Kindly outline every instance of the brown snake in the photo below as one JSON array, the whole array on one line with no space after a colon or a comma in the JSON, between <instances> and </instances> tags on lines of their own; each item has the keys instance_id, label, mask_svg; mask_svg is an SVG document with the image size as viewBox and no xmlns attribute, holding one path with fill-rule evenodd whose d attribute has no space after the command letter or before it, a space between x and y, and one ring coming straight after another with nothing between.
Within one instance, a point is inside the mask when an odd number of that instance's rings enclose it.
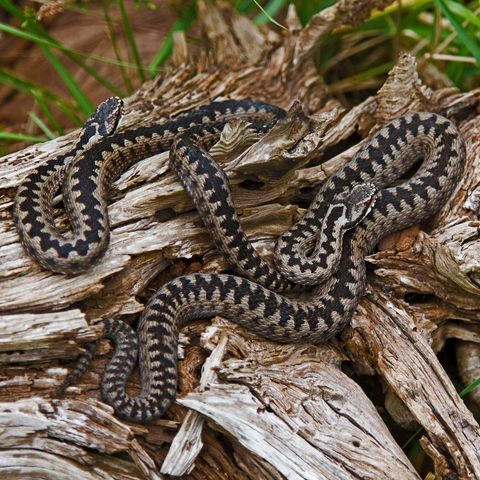
<instances>
[{"instance_id":1,"label":"brown snake","mask_svg":"<svg viewBox=\"0 0 480 480\"><path fill-rule=\"evenodd\" d=\"M265 133L271 126L270 122L285 115L278 107L249 100L218 102L187 113L168 123L114 133L117 104L111 99L103 111L101 107L85 127L82 141L63 159L54 159L29 176L17 195L15 210L20 236L28 251L46 268L72 274L84 270L103 254L108 243L108 223L105 194L113 178L134 162L170 147L170 164L194 201L217 246L244 278L225 274L197 274L178 278L164 285L149 302L140 318L137 333L120 320L105 320L105 336L116 341L116 350L103 378L102 395L121 417L140 422L147 422L162 415L176 395L178 331L185 322L216 315L226 317L265 337L282 342L321 342L337 334L350 319L364 291L365 283L365 257L384 235L426 220L441 208L458 184L464 167L465 149L461 135L450 121L438 115L427 113L415 113L398 118L384 127L346 164L323 184L304 217L279 239L276 250L276 269L260 258L245 235L234 209L226 176L205 151L219 138L220 131L229 119L240 115L255 122L252 128ZM66 183L64 203L71 220L72 234L60 235L50 217L52 209L51 203L58 185ZM125 383L136 361L138 351L142 388L140 395L134 398L125 392ZM309 302L290 299L276 292L292 288L296 283L314 286ZM84 371L93 351L91 344L66 384ZM403 178L420 159L424 161L411 177Z\"/></svg>"}]
</instances>

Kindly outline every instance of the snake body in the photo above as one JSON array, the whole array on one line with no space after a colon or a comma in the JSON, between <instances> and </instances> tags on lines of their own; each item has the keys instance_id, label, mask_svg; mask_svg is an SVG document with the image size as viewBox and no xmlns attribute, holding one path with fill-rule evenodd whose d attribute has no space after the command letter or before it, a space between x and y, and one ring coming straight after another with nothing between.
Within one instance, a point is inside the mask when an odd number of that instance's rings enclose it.
<instances>
[{"instance_id":1,"label":"snake body","mask_svg":"<svg viewBox=\"0 0 480 480\"><path fill-rule=\"evenodd\" d=\"M54 272L74 275L86 271L103 255L108 245L109 231L106 197L113 180L122 172L140 159L169 149L178 133L195 126L205 130L202 139L205 145L217 141L224 125L231 119L242 117L254 122L254 127L260 131L268 130L268 124L284 116L285 112L279 108L262 102L253 102L249 100L217 102L191 111L172 121L138 128L119 133L114 133L121 115L121 100L113 96L100 105L86 123L77 143L70 152L53 158L29 174L17 192L14 207L14 213L20 238L28 253L45 268ZM69 234L60 233L53 219L52 201L60 184L63 188L63 198L67 215L73 230Z\"/></svg>"},{"instance_id":2,"label":"snake body","mask_svg":"<svg viewBox=\"0 0 480 480\"><path fill-rule=\"evenodd\" d=\"M324 183L303 218L281 237L277 244L276 269L261 259L246 237L234 209L227 179L205 150L216 140L225 120L236 114L236 102L230 102L226 119L217 113L226 105L217 103L184 115L166 126L156 126L113 134L107 133L92 146L82 148L77 160L68 167L72 187L82 191L84 180L79 170L106 185L120 169L107 166L113 158L124 168L141 158L171 146L170 163L199 210L217 245L244 277L224 274L198 274L180 277L164 285L150 300L140 318L136 334L127 324L118 320L104 320L104 335L116 342L116 350L102 380L102 395L120 417L139 422L148 422L162 415L176 395L178 330L187 322L205 317L220 315L244 326L254 332L280 342L321 342L337 334L350 319L364 291L366 274L364 258L384 235L425 220L438 211L455 189L464 168L465 148L461 135L450 121L438 115L427 113L414 113L395 120L378 131L349 162ZM29 251L38 246L35 255L42 257L49 248L52 255L40 263L48 267L62 257L61 266L52 269L72 273L84 267L82 251L72 253L72 248L89 241L84 230L82 238L61 239L51 223L46 230L46 220L38 210L40 220L36 231L26 207L37 208L43 201L27 201L25 187L18 192L16 206L17 220L22 239ZM284 112L274 107L249 101L238 103L240 112L277 118L284 117ZM134 397L125 392L125 384L137 360L137 351L141 375L141 393ZM290 289L299 283L314 286L308 302L291 299L277 292ZM82 217L87 210L80 194L64 204ZM83 372L93 351L90 345L70 380ZM422 164L409 179L401 179L422 158ZM32 231L42 238L36 242L24 240ZM258 122L255 127L259 132L268 130L271 126ZM93 236L95 225L90 215L87 219ZM39 180L30 176L27 182L39 184ZM58 243L48 244L47 235ZM108 225L103 219L102 228L108 231ZM71 221L75 236L76 221ZM105 185L98 194L104 195ZM102 205L99 199L94 209Z\"/></svg>"}]
</instances>

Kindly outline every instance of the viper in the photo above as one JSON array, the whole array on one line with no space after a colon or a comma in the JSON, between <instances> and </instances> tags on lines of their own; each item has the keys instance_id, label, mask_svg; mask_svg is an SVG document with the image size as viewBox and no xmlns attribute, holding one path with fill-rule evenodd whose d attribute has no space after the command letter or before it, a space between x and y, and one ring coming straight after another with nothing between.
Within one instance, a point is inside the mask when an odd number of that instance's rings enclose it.
<instances>
[{"instance_id":1,"label":"viper","mask_svg":"<svg viewBox=\"0 0 480 480\"><path fill-rule=\"evenodd\" d=\"M321 342L337 334L349 321L365 289L366 276L365 259L381 238L392 232L424 221L440 210L459 183L465 164L465 147L461 134L447 118L431 113L412 113L396 119L376 132L349 161L323 184L303 217L277 241L273 266L260 257L246 237L234 208L226 175L207 152L218 139L225 124L233 118L243 118L251 122L251 128L260 133L268 132L275 122L285 118L285 111L272 105L251 100L217 102L189 111L167 122L116 132L121 112L121 102L114 97L103 103L86 123L73 150L48 161L29 174L17 193L14 210L20 238L27 251L44 267L58 273L77 274L91 267L103 254L108 245L107 195L115 177L138 160L170 148L170 165L193 200L216 245L241 276L225 274L196 274L177 278L167 283L150 299L139 320L137 332L121 320L104 320L104 336L116 342L116 349L102 380L102 395L120 417L139 422L148 422L162 415L175 397L177 381L177 353L178 331L186 322L221 315L267 338L281 342ZM69 233L60 233L53 219L53 201L60 184L63 189L63 203L72 228ZM125 390L126 381L138 360L141 376L141 393L132 397ZM62 389L84 372L93 353L93 344L89 344ZM297 300L286 292L299 286L312 289L308 300Z\"/></svg>"}]
</instances>

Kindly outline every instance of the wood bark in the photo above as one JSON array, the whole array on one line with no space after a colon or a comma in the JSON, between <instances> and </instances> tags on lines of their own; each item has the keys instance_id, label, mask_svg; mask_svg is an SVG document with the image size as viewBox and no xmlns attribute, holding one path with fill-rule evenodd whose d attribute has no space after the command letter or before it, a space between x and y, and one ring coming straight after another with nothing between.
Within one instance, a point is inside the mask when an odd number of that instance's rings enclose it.
<instances>
[{"instance_id":1,"label":"wood bark","mask_svg":"<svg viewBox=\"0 0 480 480\"><path fill-rule=\"evenodd\" d=\"M100 401L99 383L112 346L101 340L92 368L62 399L54 394L85 343L101 336L100 320L113 317L133 322L157 287L176 276L197 271L222 271L229 268L213 246L189 199L168 169L168 152L143 160L120 176L109 209L112 229L111 242L106 257L88 273L72 278L43 271L21 248L11 215L15 190L26 174L51 156L72 147L78 132L0 159L0 471L2 478L157 479L183 474L184 478L281 479L415 479L418 475L370 399L355 380L357 375L375 375L379 394L384 384L400 403L400 414L423 428L421 445L432 459L435 478L480 479L480 429L435 354L451 336L474 344L480 342L480 300L478 223L480 124L476 115L479 92L460 93L450 88L432 90L421 81L414 58L403 54L379 93L348 110L331 97L327 86L314 67L313 54L323 38L336 27L358 23L391 1L342 1L314 17L304 30L290 8L284 30L260 29L222 4L199 3L199 26L204 41L193 49L182 34L175 35L175 51L168 70L128 99L121 129L155 121L219 98L257 98L289 109L289 117L260 140L240 121L229 125L211 154L226 168L243 226L261 254L269 258L276 238L303 214L297 204L311 199L319 185L358 150L369 134L393 118L411 111L425 110L444 113L456 121L467 142L468 156L466 174L457 193L429 225L417 226L384 239L368 261L372 267L367 292L350 325L339 338L324 345L280 345L260 339L220 318L187 326L181 334L180 395L165 418L148 425L137 425L116 419L111 408ZM127 386L135 392L139 385L136 374ZM334 146L346 145L340 154Z\"/></svg>"}]
</instances>

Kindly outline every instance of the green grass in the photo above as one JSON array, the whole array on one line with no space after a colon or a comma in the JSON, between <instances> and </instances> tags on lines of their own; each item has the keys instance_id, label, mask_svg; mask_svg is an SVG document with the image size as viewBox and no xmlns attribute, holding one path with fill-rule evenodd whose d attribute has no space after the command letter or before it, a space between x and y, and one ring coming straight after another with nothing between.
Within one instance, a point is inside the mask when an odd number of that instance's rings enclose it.
<instances>
[{"instance_id":1,"label":"green grass","mask_svg":"<svg viewBox=\"0 0 480 480\"><path fill-rule=\"evenodd\" d=\"M453 84L464 90L471 88L480 80L480 9L477 2L461 2L450 0L403 0L402 5L394 4L382 12L377 12L367 21L355 28L343 28L334 32L323 41L317 58L318 68L331 87L331 91L345 103L352 105L374 92L382 84L398 53L405 49L425 58L448 75ZM196 1L171 0L177 18L166 37L152 58L143 58L137 46L134 28L131 23L123 0L101 0L104 18L115 55L111 58L77 51L57 41L36 18L36 12L29 7L22 9L11 0L0 0L0 10L10 13L11 21L0 23L0 32L23 39L36 45L70 94L64 99L56 93L4 69L0 69L0 82L33 97L36 103L35 116L29 115L38 131L48 136L63 134L65 128L81 125L95 108L88 96L65 65L65 59L70 60L114 95L125 96L132 93L134 86L156 75L172 52L174 31L188 32L196 18ZM231 0L238 11L250 16L258 24L270 23L276 28L283 28L284 15L291 0ZM298 15L304 25L317 13L335 4L335 0L294 0ZM120 70L123 85L114 85L92 65L92 61L100 61ZM111 20L113 9L117 9L121 19L121 38L117 38ZM2 142L14 141L18 138L32 137L29 132L19 132L13 135L2 135ZM137 8L156 9L156 2L136 0ZM75 1L68 6L79 15L85 14L88 4L80 8ZM70 124L61 125L54 112L59 110L69 118ZM128 58L122 58L119 41L124 41L129 47Z\"/></svg>"},{"instance_id":2,"label":"green grass","mask_svg":"<svg viewBox=\"0 0 480 480\"><path fill-rule=\"evenodd\" d=\"M193 23L196 17L196 11L195 4L191 2L188 7L184 8L178 13L178 17L155 55L149 64L148 71L153 78L157 74L161 67L169 57L171 55L173 47L173 34L176 32L183 32L188 30Z\"/></svg>"},{"instance_id":3,"label":"green grass","mask_svg":"<svg viewBox=\"0 0 480 480\"><path fill-rule=\"evenodd\" d=\"M423 451L421 447L419 439L424 432L423 428L420 428L412 435L402 447L408 457L415 466L416 461L419 456L423 456ZM464 399L467 395L480 386L480 377L459 392L459 396Z\"/></svg>"},{"instance_id":4,"label":"green grass","mask_svg":"<svg viewBox=\"0 0 480 480\"><path fill-rule=\"evenodd\" d=\"M40 137L32 135L22 134L0 131L0 140L4 140L17 142L22 141L20 142L40 143L45 141L48 139L45 137Z\"/></svg>"}]
</instances>

